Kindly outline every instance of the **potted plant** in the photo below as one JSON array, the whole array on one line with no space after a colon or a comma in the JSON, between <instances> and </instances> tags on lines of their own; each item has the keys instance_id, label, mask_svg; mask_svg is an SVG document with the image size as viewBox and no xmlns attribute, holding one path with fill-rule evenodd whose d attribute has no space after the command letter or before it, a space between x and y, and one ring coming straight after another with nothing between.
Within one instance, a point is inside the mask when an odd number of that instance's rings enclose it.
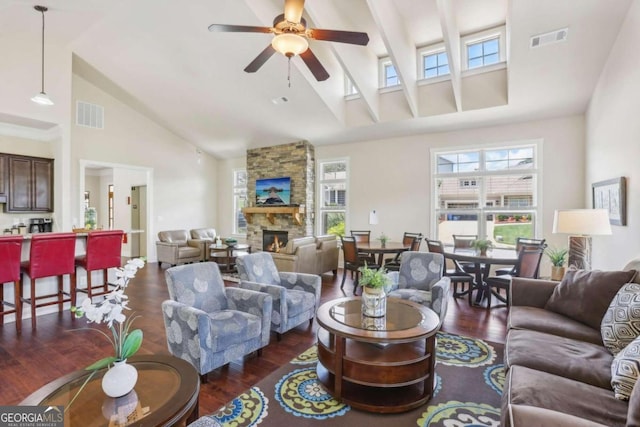
<instances>
[{"instance_id":1,"label":"potted plant","mask_svg":"<svg viewBox=\"0 0 640 427\"><path fill-rule=\"evenodd\" d=\"M552 264L551 275L551 280L561 280L564 276L565 270L564 265L566 261L568 250L565 248L548 248L545 252L549 258Z\"/></svg>"},{"instance_id":2,"label":"potted plant","mask_svg":"<svg viewBox=\"0 0 640 427\"><path fill-rule=\"evenodd\" d=\"M389 283L389 279L384 268L374 269L370 269L365 262L365 265L359 269L360 274L359 283L363 287L362 300L362 315L370 317L383 317L386 313L386 297L385 286Z\"/></svg>"},{"instance_id":3,"label":"potted plant","mask_svg":"<svg viewBox=\"0 0 640 427\"><path fill-rule=\"evenodd\" d=\"M385 248L388 240L388 236L386 236L383 232L378 239L381 243L381 247Z\"/></svg>"},{"instance_id":4,"label":"potted plant","mask_svg":"<svg viewBox=\"0 0 640 427\"><path fill-rule=\"evenodd\" d=\"M493 248L493 243L491 240L485 239L477 239L471 244L472 248L477 249L475 250L479 252L481 256L486 256L487 254L487 250Z\"/></svg>"}]
</instances>

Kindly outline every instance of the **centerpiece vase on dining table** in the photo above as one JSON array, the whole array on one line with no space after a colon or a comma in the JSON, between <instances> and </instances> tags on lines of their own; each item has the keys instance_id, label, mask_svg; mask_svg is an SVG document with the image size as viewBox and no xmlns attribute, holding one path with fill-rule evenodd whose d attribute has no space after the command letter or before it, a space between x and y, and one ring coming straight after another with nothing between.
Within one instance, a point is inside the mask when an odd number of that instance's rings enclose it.
<instances>
[{"instance_id":1,"label":"centerpiece vase on dining table","mask_svg":"<svg viewBox=\"0 0 640 427\"><path fill-rule=\"evenodd\" d=\"M384 287L376 288L365 286L364 285L362 295L362 312L363 316L372 317L382 317L386 315L387 297Z\"/></svg>"},{"instance_id":2,"label":"centerpiece vase on dining table","mask_svg":"<svg viewBox=\"0 0 640 427\"><path fill-rule=\"evenodd\" d=\"M125 395L132 391L137 381L138 375L137 369L132 365L127 363L127 359L115 361L102 378L102 388L106 395L110 397L120 397Z\"/></svg>"}]
</instances>

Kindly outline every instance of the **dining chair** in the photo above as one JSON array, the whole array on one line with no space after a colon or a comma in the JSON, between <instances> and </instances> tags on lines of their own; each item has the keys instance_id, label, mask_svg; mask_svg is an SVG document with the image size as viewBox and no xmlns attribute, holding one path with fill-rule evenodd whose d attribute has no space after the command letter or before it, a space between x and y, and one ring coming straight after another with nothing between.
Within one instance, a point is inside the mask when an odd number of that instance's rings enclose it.
<instances>
[{"instance_id":1,"label":"dining chair","mask_svg":"<svg viewBox=\"0 0 640 427\"><path fill-rule=\"evenodd\" d=\"M454 244L454 251L459 250L473 250L473 243L478 239L478 235L460 235L454 234L452 236ZM465 272L471 273L475 273L475 264L466 262L460 262L459 264Z\"/></svg>"},{"instance_id":2,"label":"dining chair","mask_svg":"<svg viewBox=\"0 0 640 427\"><path fill-rule=\"evenodd\" d=\"M518 254L523 247L534 249L538 247L546 248L546 239L537 239L522 237L517 237L515 244L515 250ZM510 267L506 267L500 268L495 270L495 275L500 276L509 274L513 275L515 270L515 265Z\"/></svg>"},{"instance_id":3,"label":"dining chair","mask_svg":"<svg viewBox=\"0 0 640 427\"><path fill-rule=\"evenodd\" d=\"M367 264L368 267L372 269L379 269L380 266L374 262L369 262L368 260L358 256L358 251L356 238L351 236L341 236L341 242L343 253L344 265L343 272L343 276L340 289L342 290L346 279L346 272L350 270L355 277L353 293L356 294L359 278L359 268Z\"/></svg>"},{"instance_id":4,"label":"dining chair","mask_svg":"<svg viewBox=\"0 0 640 427\"><path fill-rule=\"evenodd\" d=\"M402 241L403 245L408 246L410 245L410 251L419 251L421 243L423 237L422 233L405 232ZM385 269L389 271L397 271L399 270L402 252L398 252L394 258L385 261L384 264Z\"/></svg>"},{"instance_id":5,"label":"dining chair","mask_svg":"<svg viewBox=\"0 0 640 427\"><path fill-rule=\"evenodd\" d=\"M370 238L371 230L351 230L351 236L355 238L357 243L370 243ZM376 263L375 254L371 253L366 253L358 252L358 256L363 259L367 261L368 264L372 263Z\"/></svg>"},{"instance_id":6,"label":"dining chair","mask_svg":"<svg viewBox=\"0 0 640 427\"><path fill-rule=\"evenodd\" d=\"M514 277L529 278L533 278L537 279L539 274L539 267L544 250L543 247L531 248L524 245L518 254L518 258L514 267L514 274L510 274L498 276L490 276L485 279L485 282L491 291L488 295L487 309L491 307L491 301L493 295L501 301L505 302L506 306L510 307L510 289L513 276ZM500 294L500 289L504 289L506 294L504 297Z\"/></svg>"},{"instance_id":7,"label":"dining chair","mask_svg":"<svg viewBox=\"0 0 640 427\"><path fill-rule=\"evenodd\" d=\"M442 254L445 258L444 275L450 278L454 287L453 296L457 298L471 293L473 285L474 276L464 270L458 261L447 258L444 249L444 247L441 241L425 238L429 252ZM447 268L447 263L452 264L454 268ZM458 292L458 283L461 287L461 292ZM465 289L465 284L468 287Z\"/></svg>"},{"instance_id":8,"label":"dining chair","mask_svg":"<svg viewBox=\"0 0 640 427\"><path fill-rule=\"evenodd\" d=\"M17 334L21 333L22 308L20 300L20 290L21 286L20 273L21 252L23 236L6 236L0 237L0 325L4 325L4 316L11 314L15 314L15 325ZM13 283L13 302L5 300L4 293L4 287L5 283Z\"/></svg>"}]
</instances>

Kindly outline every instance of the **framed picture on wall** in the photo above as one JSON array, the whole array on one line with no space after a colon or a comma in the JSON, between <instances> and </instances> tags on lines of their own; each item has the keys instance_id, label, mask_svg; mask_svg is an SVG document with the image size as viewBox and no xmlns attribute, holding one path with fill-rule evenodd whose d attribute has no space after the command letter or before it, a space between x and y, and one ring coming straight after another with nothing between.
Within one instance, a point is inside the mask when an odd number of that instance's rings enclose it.
<instances>
[{"instance_id":1,"label":"framed picture on wall","mask_svg":"<svg viewBox=\"0 0 640 427\"><path fill-rule=\"evenodd\" d=\"M592 190L593 208L600 209L604 209L608 210L611 225L619 225L626 226L626 181L625 177L620 177L592 184Z\"/></svg>"}]
</instances>

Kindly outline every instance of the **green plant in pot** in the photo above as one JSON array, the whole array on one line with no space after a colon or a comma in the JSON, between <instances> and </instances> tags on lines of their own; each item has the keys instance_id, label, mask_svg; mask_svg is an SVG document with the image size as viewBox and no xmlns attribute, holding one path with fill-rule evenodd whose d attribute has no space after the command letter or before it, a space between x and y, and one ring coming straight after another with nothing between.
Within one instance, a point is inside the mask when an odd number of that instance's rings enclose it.
<instances>
[{"instance_id":1,"label":"green plant in pot","mask_svg":"<svg viewBox=\"0 0 640 427\"><path fill-rule=\"evenodd\" d=\"M564 266L567 260L568 250L565 248L551 248L546 249L545 253L548 257L552 265L551 274L551 280L561 280L564 276L565 270Z\"/></svg>"},{"instance_id":2,"label":"green plant in pot","mask_svg":"<svg viewBox=\"0 0 640 427\"><path fill-rule=\"evenodd\" d=\"M363 287L362 300L362 315L370 317L383 317L386 313L386 293L385 286L389 283L389 279L384 268L374 269L370 269L365 262L364 266L359 268L360 275L359 284Z\"/></svg>"},{"instance_id":3,"label":"green plant in pot","mask_svg":"<svg viewBox=\"0 0 640 427\"><path fill-rule=\"evenodd\" d=\"M481 256L486 256L487 254L487 250L493 248L493 243L491 240L485 239L476 239L471 245L475 250L479 252Z\"/></svg>"},{"instance_id":4,"label":"green plant in pot","mask_svg":"<svg viewBox=\"0 0 640 427\"><path fill-rule=\"evenodd\" d=\"M386 247L386 244L388 240L388 236L386 236L383 232L378 239L381 243L381 245L383 248Z\"/></svg>"}]
</instances>

